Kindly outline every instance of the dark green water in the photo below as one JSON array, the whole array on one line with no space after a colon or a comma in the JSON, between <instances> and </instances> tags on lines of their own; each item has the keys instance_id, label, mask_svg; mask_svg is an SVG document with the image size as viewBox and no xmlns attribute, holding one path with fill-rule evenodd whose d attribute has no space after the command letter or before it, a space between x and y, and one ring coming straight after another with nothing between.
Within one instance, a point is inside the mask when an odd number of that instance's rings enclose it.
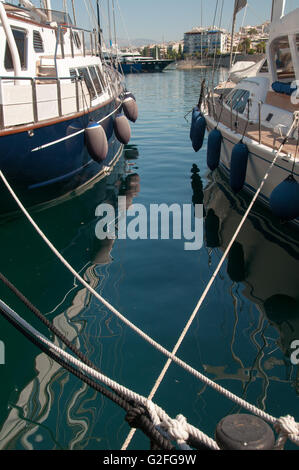
<instances>
[{"instance_id":1,"label":"dark green water","mask_svg":"<svg viewBox=\"0 0 299 470\"><path fill-rule=\"evenodd\" d=\"M112 175L86 192L59 205L33 213L35 219L51 240L71 264L109 301L135 324L168 349L172 349L212 274L248 203L247 196L233 196L224 178L218 173L211 175L205 164L206 145L197 155L193 152L189 138L189 124L183 117L196 103L200 90L201 71L168 71L162 74L127 76L128 89L137 97L140 116L132 131L131 143ZM291 364L289 357L290 342L299 338L298 233L281 225L256 205L241 233L228 261L224 266L178 352L179 357L223 386L274 416L291 414L299 421L299 386L298 367ZM122 410L97 394L54 363L0 318L0 338L5 344L6 364L0 367L0 449L120 449L129 432ZM149 394L166 361L164 357L125 326L82 288L55 258L23 217L0 222L1 271L112 379L143 395ZM184 251L184 240L116 240L114 244L104 244L95 238L96 208L103 200L114 204L119 193L147 207L152 203L187 204L204 200L206 217L204 247L198 252ZM172 364L155 397L155 401L173 417L181 413L193 424L212 436L217 424L225 415L240 411L233 403L205 386L176 365ZM43 333L49 333L1 284L0 296ZM137 431L129 449L149 449L148 440ZM192 166L196 164L200 171L191 187Z\"/></svg>"}]
</instances>

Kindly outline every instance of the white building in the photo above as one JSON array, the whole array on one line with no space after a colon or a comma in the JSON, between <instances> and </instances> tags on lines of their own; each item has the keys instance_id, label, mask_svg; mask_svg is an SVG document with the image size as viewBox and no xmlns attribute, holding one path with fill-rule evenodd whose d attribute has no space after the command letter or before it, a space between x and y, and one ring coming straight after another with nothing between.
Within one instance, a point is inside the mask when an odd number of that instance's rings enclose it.
<instances>
[{"instance_id":1,"label":"white building","mask_svg":"<svg viewBox=\"0 0 299 470\"><path fill-rule=\"evenodd\" d=\"M185 33L184 38L184 53L190 54L201 53L204 55L210 54L215 52L224 53L228 52L229 35L226 30L222 29L212 28L207 29L198 27L199 28L194 28L190 31Z\"/></svg>"}]
</instances>

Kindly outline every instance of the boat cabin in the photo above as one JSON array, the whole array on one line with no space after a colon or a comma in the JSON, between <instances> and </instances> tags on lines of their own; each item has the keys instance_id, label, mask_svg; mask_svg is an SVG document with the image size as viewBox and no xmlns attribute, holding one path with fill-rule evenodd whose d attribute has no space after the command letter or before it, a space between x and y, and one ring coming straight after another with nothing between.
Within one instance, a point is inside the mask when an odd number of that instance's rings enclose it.
<instances>
[{"instance_id":1,"label":"boat cabin","mask_svg":"<svg viewBox=\"0 0 299 470\"><path fill-rule=\"evenodd\" d=\"M68 14L44 8L36 8L30 0L22 0L18 6L8 2L0 2L0 40L3 45L0 50L0 130L15 126L19 126L65 116L74 113L86 112L89 108L98 106L106 102L114 96L116 90L111 88L120 86L121 78L115 71L115 80L111 81L107 75L113 72L101 62L100 53L98 31L89 31L76 27ZM46 5L51 5L47 0Z\"/></svg>"}]
</instances>

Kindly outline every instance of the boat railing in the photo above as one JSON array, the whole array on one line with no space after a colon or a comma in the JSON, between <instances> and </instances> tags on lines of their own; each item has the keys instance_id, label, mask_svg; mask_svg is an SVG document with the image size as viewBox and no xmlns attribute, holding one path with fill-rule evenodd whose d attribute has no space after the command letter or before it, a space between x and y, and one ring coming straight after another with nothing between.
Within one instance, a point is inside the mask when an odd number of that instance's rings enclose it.
<instances>
[{"instance_id":1,"label":"boat railing","mask_svg":"<svg viewBox=\"0 0 299 470\"><path fill-rule=\"evenodd\" d=\"M78 112L81 112L90 108L91 104L91 96L83 78L78 76L60 77L14 77L0 76L0 129L24 124L33 123ZM30 82L30 87L20 83L23 81ZM51 85L51 87L45 87L45 84ZM12 82L15 86L10 86ZM16 81L19 85L15 85Z\"/></svg>"},{"instance_id":2,"label":"boat railing","mask_svg":"<svg viewBox=\"0 0 299 470\"><path fill-rule=\"evenodd\" d=\"M67 48L68 53L71 57L75 57L75 50L79 51L77 55L82 55L85 57L90 55L94 56L99 55L100 51L99 31L96 29L90 30L79 27L73 24L69 15L64 12L53 10L47 10L43 8L35 9L43 15L38 19L41 26L48 25L56 29L56 42L55 61L58 57L58 52L60 52L62 58L65 58ZM7 6L11 5L15 8L9 11L10 14L16 16L21 16L28 15L29 9L16 3L10 2Z\"/></svg>"},{"instance_id":3,"label":"boat railing","mask_svg":"<svg viewBox=\"0 0 299 470\"><path fill-rule=\"evenodd\" d=\"M73 25L62 25L57 25L56 42L54 59L55 63L56 71L57 73L57 64L58 54L60 51L60 56L63 60L66 56L66 48L70 53L70 55L73 59L76 55L75 50L78 50L78 55L85 57L88 56L100 56L100 50L97 30L92 31L72 26ZM67 46L66 41L68 40L69 44Z\"/></svg>"}]
</instances>

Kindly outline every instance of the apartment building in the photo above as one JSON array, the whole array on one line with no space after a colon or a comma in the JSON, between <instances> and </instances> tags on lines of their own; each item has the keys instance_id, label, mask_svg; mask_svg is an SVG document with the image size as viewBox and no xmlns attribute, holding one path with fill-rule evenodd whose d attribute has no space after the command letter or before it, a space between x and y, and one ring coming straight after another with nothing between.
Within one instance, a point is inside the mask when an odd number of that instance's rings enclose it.
<instances>
[{"instance_id":1,"label":"apartment building","mask_svg":"<svg viewBox=\"0 0 299 470\"><path fill-rule=\"evenodd\" d=\"M184 53L190 54L201 53L204 55L210 54L215 52L224 53L228 52L230 39L228 32L224 29L210 28L207 29L198 27L199 28L194 28L190 31L184 34Z\"/></svg>"}]
</instances>

